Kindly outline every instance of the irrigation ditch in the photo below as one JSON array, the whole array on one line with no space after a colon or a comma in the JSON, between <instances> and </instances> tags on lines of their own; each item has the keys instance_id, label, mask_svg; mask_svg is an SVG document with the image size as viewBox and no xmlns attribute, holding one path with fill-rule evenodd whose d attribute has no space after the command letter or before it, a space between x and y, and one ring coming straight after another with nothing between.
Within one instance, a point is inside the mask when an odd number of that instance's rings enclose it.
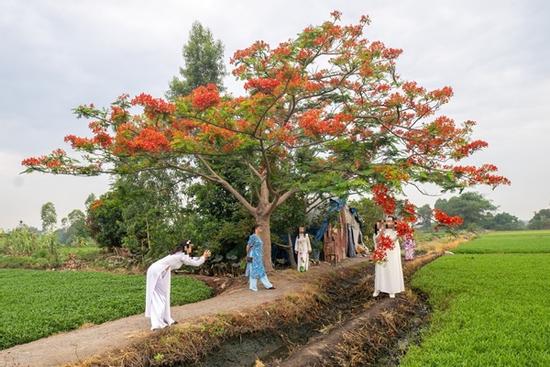
<instances>
[{"instance_id":1,"label":"irrigation ditch","mask_svg":"<svg viewBox=\"0 0 550 367\"><path fill-rule=\"evenodd\" d=\"M281 323L280 327L233 337L228 339L203 359L177 365L182 367L195 366L266 366L289 367L314 366L396 366L410 344L418 342L420 329L428 322L429 312L425 296L408 291L393 299L383 296L373 300L373 264L351 268L339 269L322 280L318 286L319 298L305 308L303 318L289 323ZM405 273L408 281L413 273L419 268L440 255L430 254L405 265Z\"/></svg>"},{"instance_id":2,"label":"irrigation ditch","mask_svg":"<svg viewBox=\"0 0 550 367\"><path fill-rule=\"evenodd\" d=\"M214 315L163 330L135 343L129 347L84 361L72 366L129 366L134 367L167 366L177 367L200 366L209 367L260 366L396 366L410 344L418 341L419 330L429 321L429 310L425 297L410 290L391 299L384 295L372 298L374 265L368 262L360 262L349 266L337 267L326 272L316 279L304 283L299 292L293 292L276 301L254 308L231 313ZM425 255L404 264L406 283L417 269L440 256L439 252Z\"/></svg>"}]
</instances>

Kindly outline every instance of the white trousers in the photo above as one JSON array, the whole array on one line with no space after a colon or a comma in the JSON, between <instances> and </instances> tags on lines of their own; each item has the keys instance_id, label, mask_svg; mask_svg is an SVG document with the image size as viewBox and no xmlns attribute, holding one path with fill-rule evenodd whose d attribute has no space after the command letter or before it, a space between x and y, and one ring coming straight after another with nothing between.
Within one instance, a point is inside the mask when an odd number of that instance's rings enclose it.
<instances>
[{"instance_id":1,"label":"white trousers","mask_svg":"<svg viewBox=\"0 0 550 367\"><path fill-rule=\"evenodd\" d=\"M253 291L257 291L257 278L252 278L254 277L249 276L249 289ZM273 287L273 286L270 282L267 277L267 275L264 275L264 276L260 278L260 280L265 288L268 289Z\"/></svg>"}]
</instances>

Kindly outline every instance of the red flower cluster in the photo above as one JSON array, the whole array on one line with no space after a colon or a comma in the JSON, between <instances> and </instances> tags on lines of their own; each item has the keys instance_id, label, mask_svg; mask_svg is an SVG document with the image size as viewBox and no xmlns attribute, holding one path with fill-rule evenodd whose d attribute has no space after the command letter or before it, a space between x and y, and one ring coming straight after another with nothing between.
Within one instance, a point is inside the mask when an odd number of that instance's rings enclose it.
<instances>
[{"instance_id":1,"label":"red flower cluster","mask_svg":"<svg viewBox=\"0 0 550 367\"><path fill-rule=\"evenodd\" d=\"M434 90L429 93L429 96L436 100L438 100L442 102L448 102L448 101L453 94L453 89L449 86L442 87L444 88Z\"/></svg>"},{"instance_id":2,"label":"red flower cluster","mask_svg":"<svg viewBox=\"0 0 550 367\"><path fill-rule=\"evenodd\" d=\"M372 187L373 199L377 205L379 205L383 210L385 214L392 214L395 212L396 204L395 200L388 192L388 188L382 184L377 184Z\"/></svg>"},{"instance_id":3,"label":"red flower cluster","mask_svg":"<svg viewBox=\"0 0 550 367\"><path fill-rule=\"evenodd\" d=\"M169 114L175 112L175 104L164 101L162 98L154 98L148 94L142 93L131 100L131 105L139 105L145 107L145 113L149 115L152 113L163 114ZM114 107L112 112L115 113ZM120 114L120 110L116 112Z\"/></svg>"},{"instance_id":4,"label":"red flower cluster","mask_svg":"<svg viewBox=\"0 0 550 367\"><path fill-rule=\"evenodd\" d=\"M298 121L299 125L304 131L306 135L312 136L325 134L334 136L343 133L346 128L346 123L352 119L351 115L343 113L336 114L333 118L321 119L322 109L312 109L304 112L300 117Z\"/></svg>"},{"instance_id":5,"label":"red flower cluster","mask_svg":"<svg viewBox=\"0 0 550 367\"><path fill-rule=\"evenodd\" d=\"M435 220L439 223L443 225L450 226L458 226L462 224L463 223L463 219L461 217L457 216L450 216L439 209L435 208L433 211Z\"/></svg>"},{"instance_id":6,"label":"red flower cluster","mask_svg":"<svg viewBox=\"0 0 550 367\"><path fill-rule=\"evenodd\" d=\"M155 153L166 151L170 150L170 145L168 140L165 135L153 128L149 127L142 129L136 137L127 143L128 148L134 151L143 151Z\"/></svg>"},{"instance_id":7,"label":"red flower cluster","mask_svg":"<svg viewBox=\"0 0 550 367\"><path fill-rule=\"evenodd\" d=\"M61 149L55 149L49 156L33 157L22 160L21 164L25 166L30 167L44 166L51 169L59 168L63 165L62 159L66 156L66 152Z\"/></svg>"},{"instance_id":8,"label":"red flower cluster","mask_svg":"<svg viewBox=\"0 0 550 367\"><path fill-rule=\"evenodd\" d=\"M191 98L193 106L199 110L203 110L213 106L220 102L220 97L218 89L215 84L207 84L209 85L199 87L193 90Z\"/></svg>"},{"instance_id":9,"label":"red flower cluster","mask_svg":"<svg viewBox=\"0 0 550 367\"><path fill-rule=\"evenodd\" d=\"M416 220L416 207L411 203L407 200L404 204L403 209L403 219L407 222L415 222Z\"/></svg>"},{"instance_id":10,"label":"red flower cluster","mask_svg":"<svg viewBox=\"0 0 550 367\"><path fill-rule=\"evenodd\" d=\"M108 134L104 132L97 133L93 140L95 141L93 142L98 144L103 148L107 148L111 146L112 144L112 137Z\"/></svg>"},{"instance_id":11,"label":"red flower cluster","mask_svg":"<svg viewBox=\"0 0 550 367\"><path fill-rule=\"evenodd\" d=\"M400 56L403 52L403 50L401 49L391 48L387 48L382 51L382 55L384 58L391 59L395 59Z\"/></svg>"},{"instance_id":12,"label":"red flower cluster","mask_svg":"<svg viewBox=\"0 0 550 367\"><path fill-rule=\"evenodd\" d=\"M118 106L112 106L111 109L111 114L110 119L113 121L115 121L123 119L127 114L127 112L122 108Z\"/></svg>"},{"instance_id":13,"label":"red flower cluster","mask_svg":"<svg viewBox=\"0 0 550 367\"><path fill-rule=\"evenodd\" d=\"M421 94L425 92L425 88L418 86L417 82L413 81L410 81L403 83L401 87L404 92L409 96L413 96Z\"/></svg>"},{"instance_id":14,"label":"red flower cluster","mask_svg":"<svg viewBox=\"0 0 550 367\"><path fill-rule=\"evenodd\" d=\"M509 185L510 181L505 177L489 173L497 171L497 167L491 164L485 164L480 167L472 166L455 166L451 169L459 176L467 176L468 182L470 184L487 184L495 186L503 184Z\"/></svg>"},{"instance_id":15,"label":"red flower cluster","mask_svg":"<svg viewBox=\"0 0 550 367\"><path fill-rule=\"evenodd\" d=\"M244 86L246 90L250 89L254 89L266 93L271 93L274 89L280 85L280 81L276 79L266 78L254 78L256 79L251 79L246 82Z\"/></svg>"},{"instance_id":16,"label":"red flower cluster","mask_svg":"<svg viewBox=\"0 0 550 367\"><path fill-rule=\"evenodd\" d=\"M23 160L22 160L21 164L25 166L31 167L34 166L38 166L42 164L44 157L31 157Z\"/></svg>"},{"instance_id":17,"label":"red flower cluster","mask_svg":"<svg viewBox=\"0 0 550 367\"><path fill-rule=\"evenodd\" d=\"M395 224L395 228L398 235L398 236L403 237L410 236L412 235L414 231L413 229L407 222L403 221L396 221Z\"/></svg>"},{"instance_id":18,"label":"red flower cluster","mask_svg":"<svg viewBox=\"0 0 550 367\"><path fill-rule=\"evenodd\" d=\"M69 135L65 136L64 141L70 143L73 149L80 149L85 148L83 149L92 148L94 145L94 141L93 143L92 139L79 137L74 135Z\"/></svg>"},{"instance_id":19,"label":"red flower cluster","mask_svg":"<svg viewBox=\"0 0 550 367\"><path fill-rule=\"evenodd\" d=\"M61 160L55 158L53 159L49 159L44 162L47 168L57 168L61 167L62 163Z\"/></svg>"},{"instance_id":20,"label":"red flower cluster","mask_svg":"<svg viewBox=\"0 0 550 367\"><path fill-rule=\"evenodd\" d=\"M482 140L476 140L461 146L455 151L454 156L457 158L461 158L466 157L470 155L474 152L480 149L484 148L488 146L488 143Z\"/></svg>"},{"instance_id":21,"label":"red flower cluster","mask_svg":"<svg viewBox=\"0 0 550 367\"><path fill-rule=\"evenodd\" d=\"M376 263L381 263L386 261L387 257L387 251L393 249L395 245L391 238L382 233L377 236L375 249L371 252L371 260Z\"/></svg>"},{"instance_id":22,"label":"red flower cluster","mask_svg":"<svg viewBox=\"0 0 550 367\"><path fill-rule=\"evenodd\" d=\"M74 135L67 135L63 140L71 144L72 148L77 149L93 149L96 145L100 145L103 148L109 148L112 144L112 137L104 131L98 131L92 139L88 138L79 137Z\"/></svg>"}]
</instances>

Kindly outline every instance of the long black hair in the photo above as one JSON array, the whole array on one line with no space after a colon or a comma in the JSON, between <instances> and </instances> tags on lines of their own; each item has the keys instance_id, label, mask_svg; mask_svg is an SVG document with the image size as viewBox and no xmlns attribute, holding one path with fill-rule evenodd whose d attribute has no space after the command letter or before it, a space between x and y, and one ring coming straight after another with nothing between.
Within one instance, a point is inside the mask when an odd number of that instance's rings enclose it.
<instances>
[{"instance_id":1,"label":"long black hair","mask_svg":"<svg viewBox=\"0 0 550 367\"><path fill-rule=\"evenodd\" d=\"M186 252L186 250L188 247L188 246L192 244L192 241L190 239L186 239L179 243L171 252L171 254L174 254L180 252Z\"/></svg>"}]
</instances>

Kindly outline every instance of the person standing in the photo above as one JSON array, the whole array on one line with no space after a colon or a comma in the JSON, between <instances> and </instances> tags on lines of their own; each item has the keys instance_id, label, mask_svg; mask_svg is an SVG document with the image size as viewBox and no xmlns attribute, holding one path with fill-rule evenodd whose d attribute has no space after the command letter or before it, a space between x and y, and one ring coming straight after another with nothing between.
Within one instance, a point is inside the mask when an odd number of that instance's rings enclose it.
<instances>
[{"instance_id":1,"label":"person standing","mask_svg":"<svg viewBox=\"0 0 550 367\"><path fill-rule=\"evenodd\" d=\"M253 291L258 291L257 286L257 281L259 278L265 288L271 290L275 288L270 282L265 271L263 260L263 242L259 236L263 229L260 225L255 225L253 229L253 234L249 238L247 246L247 265L245 275L249 277L249 289Z\"/></svg>"},{"instance_id":2,"label":"person standing","mask_svg":"<svg viewBox=\"0 0 550 367\"><path fill-rule=\"evenodd\" d=\"M413 260L415 256L415 250L416 244L414 239L412 235L408 235L405 240L404 242L405 256L405 260L408 261Z\"/></svg>"},{"instance_id":3,"label":"person standing","mask_svg":"<svg viewBox=\"0 0 550 367\"><path fill-rule=\"evenodd\" d=\"M168 255L155 262L148 268L146 282L145 317L150 318L151 322L151 330L162 329L176 322L171 318L170 305L171 275L171 271L178 269L183 265L196 266L201 266L211 254L207 249L200 258L192 257L190 255L192 244L190 240L186 240L179 245Z\"/></svg>"},{"instance_id":4,"label":"person standing","mask_svg":"<svg viewBox=\"0 0 550 367\"><path fill-rule=\"evenodd\" d=\"M386 218L385 226L375 237L382 235L389 237L393 241L394 247L387 251L387 260L382 263L376 263L375 268L375 280L373 297L377 297L380 292L388 293L390 298L395 298L395 294L405 291L401 259L401 253L397 233L395 229L395 218L390 216Z\"/></svg>"},{"instance_id":5,"label":"person standing","mask_svg":"<svg viewBox=\"0 0 550 367\"><path fill-rule=\"evenodd\" d=\"M312 250L311 243L308 235L305 231L305 227L299 227L299 233L295 241L295 252L297 255L297 270L300 272L306 272L309 268L309 255Z\"/></svg>"}]
</instances>

